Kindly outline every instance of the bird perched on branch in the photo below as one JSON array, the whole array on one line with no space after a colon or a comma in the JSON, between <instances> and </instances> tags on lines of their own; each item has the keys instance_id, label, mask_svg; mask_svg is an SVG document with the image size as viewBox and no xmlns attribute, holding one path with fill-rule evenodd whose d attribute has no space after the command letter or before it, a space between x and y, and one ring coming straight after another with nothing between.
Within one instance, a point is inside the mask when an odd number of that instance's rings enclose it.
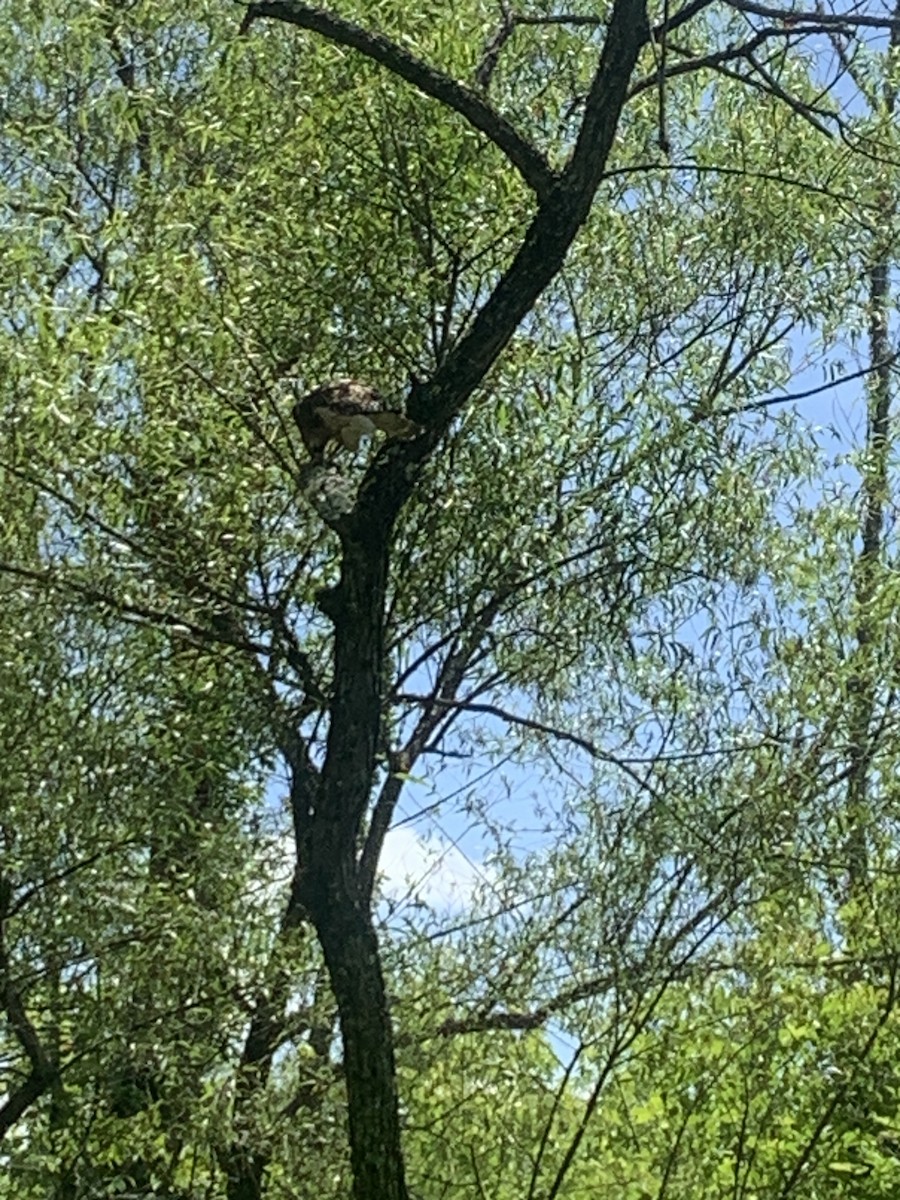
<instances>
[{"instance_id":1,"label":"bird perched on branch","mask_svg":"<svg viewBox=\"0 0 900 1200\"><path fill-rule=\"evenodd\" d=\"M380 431L390 438L410 438L421 432L421 428L402 413L394 410L374 388L353 380L335 380L319 387L302 397L293 407L292 412L305 446L313 460L322 462L329 442L335 442L352 451L358 449L361 439Z\"/></svg>"}]
</instances>

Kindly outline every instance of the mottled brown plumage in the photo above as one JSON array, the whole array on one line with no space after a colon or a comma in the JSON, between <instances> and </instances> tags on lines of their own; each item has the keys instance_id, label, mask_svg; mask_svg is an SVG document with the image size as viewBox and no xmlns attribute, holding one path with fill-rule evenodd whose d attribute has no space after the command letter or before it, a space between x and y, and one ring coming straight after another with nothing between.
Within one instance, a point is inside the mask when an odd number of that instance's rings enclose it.
<instances>
[{"instance_id":1,"label":"mottled brown plumage","mask_svg":"<svg viewBox=\"0 0 900 1200\"><path fill-rule=\"evenodd\" d=\"M401 413L391 409L380 394L373 388L353 380L335 380L317 388L300 399L294 406L292 412L305 446L313 460L321 460L329 443L335 441L347 449L356 451L363 437L370 436L378 429L390 438L410 438L420 431L418 426Z\"/></svg>"}]
</instances>

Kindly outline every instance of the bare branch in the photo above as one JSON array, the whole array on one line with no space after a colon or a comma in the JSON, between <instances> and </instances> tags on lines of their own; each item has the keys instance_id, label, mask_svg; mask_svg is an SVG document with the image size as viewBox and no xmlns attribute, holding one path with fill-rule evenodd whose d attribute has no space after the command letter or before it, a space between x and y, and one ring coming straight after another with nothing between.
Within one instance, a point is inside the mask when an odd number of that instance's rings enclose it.
<instances>
[{"instance_id":1,"label":"bare branch","mask_svg":"<svg viewBox=\"0 0 900 1200\"><path fill-rule=\"evenodd\" d=\"M630 766L629 762L603 750L588 739L538 720L512 713L495 704L478 702L466 699L455 701L432 696L424 696L402 693L394 698L399 701L451 708L493 716L505 722L575 746L593 758L616 766L643 790L652 795L656 794L649 782Z\"/></svg>"},{"instance_id":2,"label":"bare branch","mask_svg":"<svg viewBox=\"0 0 900 1200\"><path fill-rule=\"evenodd\" d=\"M479 703L434 695L430 696L407 693L401 693L393 697L396 701L424 706L430 709L438 706L443 707L458 708L470 712L493 716L509 724L515 725L573 744L593 758L604 758L603 753L589 740L567 731L556 728L538 720L512 713L493 703Z\"/></svg>"},{"instance_id":3,"label":"bare branch","mask_svg":"<svg viewBox=\"0 0 900 1200\"><path fill-rule=\"evenodd\" d=\"M796 114L825 136L831 136L831 133L818 117L822 116L830 120L832 114L822 110L816 110L813 105L808 104L793 96L781 86L772 74L753 54L747 56L747 61L763 82L767 92L779 99Z\"/></svg>"},{"instance_id":4,"label":"bare branch","mask_svg":"<svg viewBox=\"0 0 900 1200\"><path fill-rule=\"evenodd\" d=\"M900 356L900 352L894 352L886 359L840 376L826 383L810 388L788 393L782 396L767 397L744 404L710 412L705 410L696 412L691 419L701 421L713 416L728 416L764 410L777 405L786 404L816 396L853 381L894 366Z\"/></svg>"},{"instance_id":5,"label":"bare branch","mask_svg":"<svg viewBox=\"0 0 900 1200\"><path fill-rule=\"evenodd\" d=\"M775 38L783 38L797 34L795 29L766 28L756 31L747 42L740 45L731 45L703 56L693 56L686 51L669 43L669 49L684 55L683 61L665 67L665 80L707 69L720 70L725 64L737 61L747 61L755 67L752 56L755 51ZM628 100L643 92L659 87L659 72L655 71L650 75L636 81L629 91ZM803 115L815 123L811 113L800 102L790 97L792 106L799 105L804 109ZM818 124L819 131L828 133L827 129ZM812 29L806 32L825 32L823 30ZM752 82L740 77L742 83Z\"/></svg>"},{"instance_id":6,"label":"bare branch","mask_svg":"<svg viewBox=\"0 0 900 1200\"><path fill-rule=\"evenodd\" d=\"M789 30L796 32L798 26L808 24L812 26L839 29L866 28L884 30L891 30L897 28L900 22L896 16L888 17L866 16L851 12L843 14L828 14L817 10L805 11L789 8L780 8L754 2L754 0L725 0L726 5L739 12L783 23Z\"/></svg>"},{"instance_id":7,"label":"bare branch","mask_svg":"<svg viewBox=\"0 0 900 1200\"><path fill-rule=\"evenodd\" d=\"M502 6L502 20L497 30L485 48L482 58L475 72L475 82L487 92L501 52L506 43L512 35L519 21L504 2Z\"/></svg>"},{"instance_id":8,"label":"bare branch","mask_svg":"<svg viewBox=\"0 0 900 1200\"><path fill-rule=\"evenodd\" d=\"M432 695L432 702L424 704L422 713L412 733L392 764L392 773L382 789L374 809L359 868L360 888L364 896L371 897L380 854L404 783L403 776L409 773L450 711L454 710L456 693L462 684L467 669L508 595L506 590L493 597L473 618L470 628L464 630L464 635L457 645L447 656L440 670Z\"/></svg>"},{"instance_id":9,"label":"bare branch","mask_svg":"<svg viewBox=\"0 0 900 1200\"><path fill-rule=\"evenodd\" d=\"M604 24L607 18L589 14L567 13L540 15L536 14L514 13L504 3L501 22L487 45L475 74L476 83L484 89L488 89L501 52L517 27L563 26L595 28ZM653 42L664 42L667 32L684 24L713 3L713 0L693 0L674 15L667 14L662 22L653 28L651 35Z\"/></svg>"}]
</instances>

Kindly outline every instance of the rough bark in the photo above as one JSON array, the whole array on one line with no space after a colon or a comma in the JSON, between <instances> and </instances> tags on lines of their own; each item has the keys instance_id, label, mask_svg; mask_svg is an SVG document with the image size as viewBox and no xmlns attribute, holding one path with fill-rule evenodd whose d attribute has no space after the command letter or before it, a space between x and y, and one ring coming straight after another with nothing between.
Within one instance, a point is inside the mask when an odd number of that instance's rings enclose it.
<instances>
[{"instance_id":1,"label":"rough bark","mask_svg":"<svg viewBox=\"0 0 900 1200\"><path fill-rule=\"evenodd\" d=\"M298 866L293 902L309 916L320 942L338 1009L342 1037L354 1195L359 1200L405 1200L406 1194L396 1087L393 1032L388 1011L376 934L357 880L356 847L374 776L381 714L385 598L387 577L389 529L382 528L363 541L345 538L341 581L326 603L335 625L335 684L326 756L319 787L307 812L294 813L298 839Z\"/></svg>"},{"instance_id":2,"label":"rough bark","mask_svg":"<svg viewBox=\"0 0 900 1200\"><path fill-rule=\"evenodd\" d=\"M344 1073L347 1086L349 1132L355 1197L403 1200L406 1194L396 1079L393 1033L381 968L377 938L368 914L353 889L347 891L340 882L330 891L330 902L314 918L338 1008L344 1055Z\"/></svg>"}]
</instances>

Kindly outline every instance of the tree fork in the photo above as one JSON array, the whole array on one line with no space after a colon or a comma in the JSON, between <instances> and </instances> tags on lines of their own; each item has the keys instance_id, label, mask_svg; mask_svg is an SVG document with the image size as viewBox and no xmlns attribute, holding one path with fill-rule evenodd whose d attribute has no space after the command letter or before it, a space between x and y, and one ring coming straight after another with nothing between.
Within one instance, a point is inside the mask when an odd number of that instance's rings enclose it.
<instances>
[{"instance_id":1,"label":"tree fork","mask_svg":"<svg viewBox=\"0 0 900 1200\"><path fill-rule=\"evenodd\" d=\"M546 194L515 258L465 336L428 385L414 391L409 411L431 434L377 458L362 485L353 513L334 526L343 542L339 585L318 601L334 625L334 689L325 759L319 785L306 812L295 813L298 867L291 901L311 919L321 945L338 1009L343 1045L354 1200L407 1200L394 1057L394 1041L375 931L360 886L356 851L374 779L382 710L385 605L391 539L396 518L411 494L423 462L434 450L444 429L493 364L534 302L560 270L601 182L637 56L649 35L645 0L616 0L575 148L567 169ZM255 14L290 19L283 7L256 8Z\"/></svg>"}]
</instances>

